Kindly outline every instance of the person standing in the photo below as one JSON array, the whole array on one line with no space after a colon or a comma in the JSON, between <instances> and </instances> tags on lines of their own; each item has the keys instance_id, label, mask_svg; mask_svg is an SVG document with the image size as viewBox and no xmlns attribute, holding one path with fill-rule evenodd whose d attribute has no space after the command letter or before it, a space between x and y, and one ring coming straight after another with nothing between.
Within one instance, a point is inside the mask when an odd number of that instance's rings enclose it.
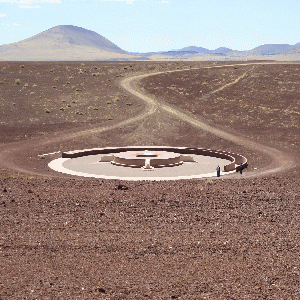
<instances>
[{"instance_id":1,"label":"person standing","mask_svg":"<svg viewBox=\"0 0 300 300\"><path fill-rule=\"evenodd\" d=\"M220 166L218 165L216 169L217 173L217 177L220 177Z\"/></svg>"},{"instance_id":2,"label":"person standing","mask_svg":"<svg viewBox=\"0 0 300 300\"><path fill-rule=\"evenodd\" d=\"M243 170L243 164L241 162L240 167L240 174L242 174Z\"/></svg>"}]
</instances>

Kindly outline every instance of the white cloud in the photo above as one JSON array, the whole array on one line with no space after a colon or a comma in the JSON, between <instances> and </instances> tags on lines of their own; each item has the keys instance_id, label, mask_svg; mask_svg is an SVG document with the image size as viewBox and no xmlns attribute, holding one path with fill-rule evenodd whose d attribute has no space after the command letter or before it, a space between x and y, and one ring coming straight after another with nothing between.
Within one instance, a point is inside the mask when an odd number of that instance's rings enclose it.
<instances>
[{"instance_id":1,"label":"white cloud","mask_svg":"<svg viewBox=\"0 0 300 300\"><path fill-rule=\"evenodd\" d=\"M127 4L131 4L136 0L100 0L103 1L111 1L122 2L126 2Z\"/></svg>"},{"instance_id":2,"label":"white cloud","mask_svg":"<svg viewBox=\"0 0 300 300\"><path fill-rule=\"evenodd\" d=\"M0 0L0 2L6 2L18 4L21 6L32 5L36 3L61 3L61 0Z\"/></svg>"},{"instance_id":3,"label":"white cloud","mask_svg":"<svg viewBox=\"0 0 300 300\"><path fill-rule=\"evenodd\" d=\"M20 4L19 7L22 8L42 8L38 5L34 5L24 4Z\"/></svg>"},{"instance_id":4,"label":"white cloud","mask_svg":"<svg viewBox=\"0 0 300 300\"><path fill-rule=\"evenodd\" d=\"M0 13L0 17L5 17L6 15L7 14Z\"/></svg>"},{"instance_id":5,"label":"white cloud","mask_svg":"<svg viewBox=\"0 0 300 300\"><path fill-rule=\"evenodd\" d=\"M60 4L61 2L61 0L0 0L0 4L2 2L10 2L8 3L18 4L20 8L40 8L40 6L36 4L39 3L51 3Z\"/></svg>"},{"instance_id":6,"label":"white cloud","mask_svg":"<svg viewBox=\"0 0 300 300\"><path fill-rule=\"evenodd\" d=\"M2 23L2 26L8 26L6 27L15 26L20 26L20 24L16 23L11 24L13 25L6 23Z\"/></svg>"}]
</instances>

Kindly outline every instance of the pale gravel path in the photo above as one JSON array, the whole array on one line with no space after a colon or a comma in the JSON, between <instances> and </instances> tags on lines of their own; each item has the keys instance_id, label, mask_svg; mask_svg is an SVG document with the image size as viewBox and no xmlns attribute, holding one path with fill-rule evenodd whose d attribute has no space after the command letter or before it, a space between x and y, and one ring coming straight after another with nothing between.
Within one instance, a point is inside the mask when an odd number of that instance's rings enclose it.
<instances>
[{"instance_id":1,"label":"pale gravel path","mask_svg":"<svg viewBox=\"0 0 300 300\"><path fill-rule=\"evenodd\" d=\"M49 167L55 171L71 175L107 179L114 179L135 181L144 180L150 180L154 181L165 180L196 179L214 177L216 177L216 166L219 165L223 169L224 165L228 163L228 160L224 159L199 155L192 155L194 159L197 163L184 163L183 165L163 168L157 168L153 171L146 171L139 168L135 168L116 166L109 163L99 163L100 160L103 155L94 155L75 158L59 158L50 162ZM221 172L221 176L230 174L236 171L226 172Z\"/></svg>"}]
</instances>

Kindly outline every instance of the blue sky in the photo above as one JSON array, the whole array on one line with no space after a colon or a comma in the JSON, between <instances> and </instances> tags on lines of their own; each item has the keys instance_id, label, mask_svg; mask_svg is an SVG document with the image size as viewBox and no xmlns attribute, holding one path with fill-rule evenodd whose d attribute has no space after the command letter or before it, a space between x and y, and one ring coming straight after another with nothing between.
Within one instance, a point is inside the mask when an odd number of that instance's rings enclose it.
<instances>
[{"instance_id":1,"label":"blue sky","mask_svg":"<svg viewBox=\"0 0 300 300\"><path fill-rule=\"evenodd\" d=\"M19 41L34 35L58 25L76 25L97 32L111 41L126 51L137 52L164 51L182 48L188 46L197 46L212 49L220 47L226 47L237 50L248 50L262 44L279 43L294 44L300 42L300 0L260 0L122 0L0 0L0 45Z\"/></svg>"}]
</instances>

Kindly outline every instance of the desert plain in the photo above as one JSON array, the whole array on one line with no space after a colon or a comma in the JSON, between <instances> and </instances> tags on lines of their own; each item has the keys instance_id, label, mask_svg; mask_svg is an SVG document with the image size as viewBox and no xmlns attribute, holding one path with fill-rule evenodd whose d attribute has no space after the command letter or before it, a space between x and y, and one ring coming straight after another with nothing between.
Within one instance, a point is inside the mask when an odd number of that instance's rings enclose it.
<instances>
[{"instance_id":1,"label":"desert plain","mask_svg":"<svg viewBox=\"0 0 300 300\"><path fill-rule=\"evenodd\" d=\"M300 196L299 164L300 130L300 64L296 62L253 61L241 62L100 62L0 62L0 224L1 228L0 257L0 299L298 299L300 295ZM61 156L62 151L99 147L136 146L134 145L157 145L199 147L224 150L239 153L247 157L249 166L244 172L202 180L154 181L136 181L89 179L57 173L47 166L50 161Z\"/></svg>"}]
</instances>

